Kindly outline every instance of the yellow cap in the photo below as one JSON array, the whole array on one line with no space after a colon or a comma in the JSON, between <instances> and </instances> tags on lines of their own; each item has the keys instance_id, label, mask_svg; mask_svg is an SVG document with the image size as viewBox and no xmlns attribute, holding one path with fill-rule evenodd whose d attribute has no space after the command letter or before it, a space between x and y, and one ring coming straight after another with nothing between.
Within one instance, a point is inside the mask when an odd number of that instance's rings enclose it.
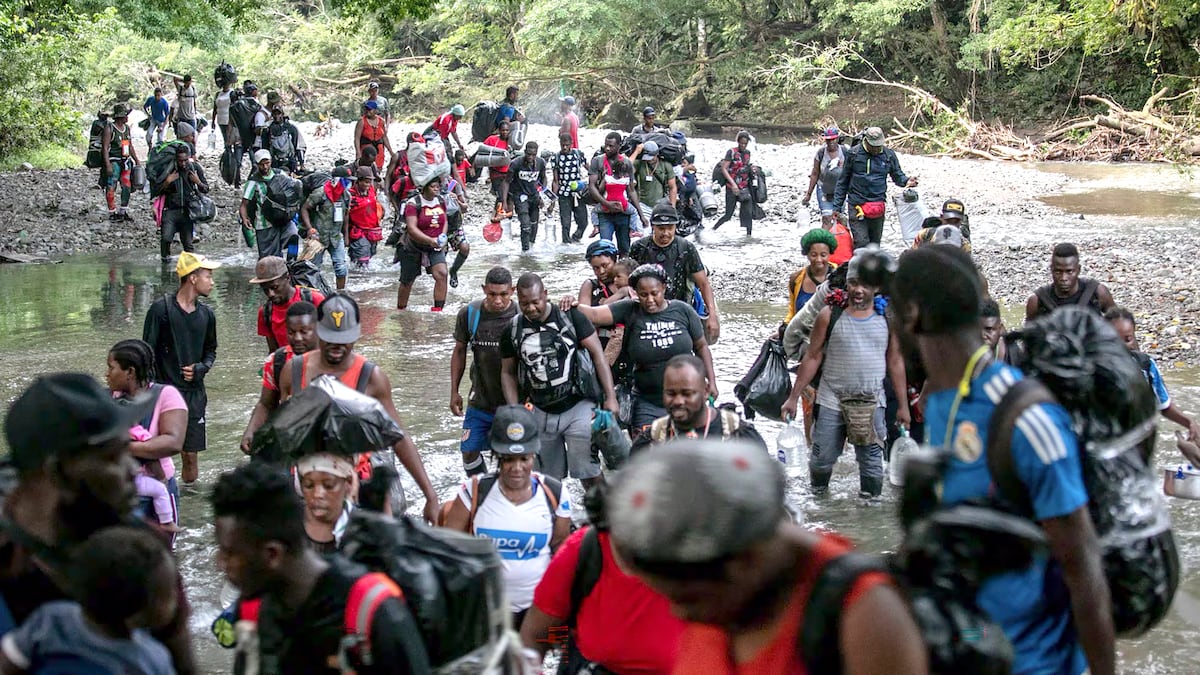
<instances>
[{"instance_id":1,"label":"yellow cap","mask_svg":"<svg viewBox=\"0 0 1200 675\"><path fill-rule=\"evenodd\" d=\"M188 252L182 252L177 261L176 270L177 274L180 279L185 277L199 269L215 269L221 266L219 262L209 260L204 256L195 254Z\"/></svg>"}]
</instances>

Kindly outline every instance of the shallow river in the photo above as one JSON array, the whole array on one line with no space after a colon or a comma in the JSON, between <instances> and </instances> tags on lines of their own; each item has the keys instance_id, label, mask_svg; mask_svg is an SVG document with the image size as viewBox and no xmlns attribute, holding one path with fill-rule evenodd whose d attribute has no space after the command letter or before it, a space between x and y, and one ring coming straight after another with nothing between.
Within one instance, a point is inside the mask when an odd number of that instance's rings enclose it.
<instances>
[{"instance_id":1,"label":"shallow river","mask_svg":"<svg viewBox=\"0 0 1200 675\"><path fill-rule=\"evenodd\" d=\"M445 314L428 313L432 282L424 276L413 291L412 312L394 311L395 272L382 263L391 250L382 250L371 270L351 277L350 285L363 307L364 336L357 348L390 374L398 410L421 451L435 485L445 497L463 477L457 446L460 421L448 412L448 378L454 313L472 298L487 268L498 263L541 272L554 296L575 292L590 272L580 257L581 247L542 243L531 256L520 257L512 240L488 246L476 237L476 249L461 275L463 283L451 292ZM76 369L102 377L107 349L121 338L140 337L143 316L152 299L176 287L173 270L160 270L154 251L127 251L108 257L75 257L60 265L0 267L0 400L10 401L37 372ZM209 449L201 458L201 494L184 494L181 505L183 532L177 544L194 609L193 628L205 672L227 671L231 655L217 648L207 629L217 611L221 579L213 558L213 527L204 496L218 474L243 460L237 444L259 390L259 369L265 356L265 341L253 334L261 293L247 283L254 259L247 249L204 251L226 263L216 274L216 289L208 301L216 309L220 345L216 365L207 379L209 394ZM872 551L885 551L897 541L894 495L886 489L882 505L867 506L857 498L857 477L851 454L840 462L830 496L814 502L806 493L806 469L792 469L790 491L808 523L838 529ZM722 303L722 339L712 348L723 400L733 400L732 387L757 355L762 339L782 320L784 299L781 292L753 303ZM798 261L798 231L794 223L759 222L754 240L736 236L736 221L718 233L706 235L703 257L720 279L720 270L788 256ZM1200 629L1174 614L1141 640L1121 642L1120 649L1126 672L1195 673L1195 656L1186 645L1200 643ZM1200 503L1174 499L1171 505L1185 569L1184 588L1200 596L1200 578L1190 573L1200 557ZM1186 411L1200 412L1200 373L1176 369L1166 375L1177 404ZM1166 439L1173 430L1165 422L1160 429L1162 462L1177 461ZM1141 210L1112 209L1109 214L1153 219L1158 214L1145 203ZM762 420L757 424L772 446L780 425ZM1178 201L1194 203L1195 196L1182 189Z\"/></svg>"}]
</instances>

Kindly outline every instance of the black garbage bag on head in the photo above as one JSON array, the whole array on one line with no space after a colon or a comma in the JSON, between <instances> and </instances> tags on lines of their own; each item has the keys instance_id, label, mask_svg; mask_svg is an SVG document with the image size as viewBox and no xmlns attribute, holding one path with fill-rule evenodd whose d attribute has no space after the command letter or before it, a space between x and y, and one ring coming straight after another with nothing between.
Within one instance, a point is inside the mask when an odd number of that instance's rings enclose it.
<instances>
[{"instance_id":1,"label":"black garbage bag on head","mask_svg":"<svg viewBox=\"0 0 1200 675\"><path fill-rule=\"evenodd\" d=\"M792 383L787 368L787 358L781 341L772 338L765 341L759 355L748 372L734 388L735 396L743 403L747 419L753 419L755 413L774 420L781 420L781 409L790 394Z\"/></svg>"},{"instance_id":2,"label":"black garbage bag on head","mask_svg":"<svg viewBox=\"0 0 1200 675\"><path fill-rule=\"evenodd\" d=\"M480 101L473 109L473 114L471 126L471 140L475 142L481 142L487 139L496 128L496 118L500 105L493 101Z\"/></svg>"},{"instance_id":3,"label":"black garbage bag on head","mask_svg":"<svg viewBox=\"0 0 1200 675\"><path fill-rule=\"evenodd\" d=\"M502 632L504 615L508 610L503 588L502 565L492 541L441 528L432 528L407 516L395 519L359 509L353 513L342 539L341 552L351 560L390 577L401 587L407 604L415 617L432 665L442 667L496 641Z\"/></svg>"},{"instance_id":4,"label":"black garbage bag on head","mask_svg":"<svg viewBox=\"0 0 1200 675\"><path fill-rule=\"evenodd\" d=\"M377 400L355 390L328 376L317 378L278 407L254 436L251 447L252 456L269 461L292 461L311 454L326 453L351 457L391 446L404 437L404 432Z\"/></svg>"},{"instance_id":5,"label":"black garbage bag on head","mask_svg":"<svg viewBox=\"0 0 1200 675\"><path fill-rule=\"evenodd\" d=\"M1103 551L1103 565L1111 596L1114 627L1121 637L1134 637L1144 633L1164 618L1179 583L1179 562L1168 513L1151 465L1158 414L1155 397L1139 367L1108 322L1088 309L1067 305L1023 327L1015 336L1022 346L1020 367L1028 377L1014 385L999 403L989 424L988 465L1001 497L1008 507L1024 515L1032 514L1028 493L1016 475L1009 444L1017 418L1030 406L1055 401L1067 409L1079 439L1083 477L1089 498L1088 509Z\"/></svg>"}]
</instances>

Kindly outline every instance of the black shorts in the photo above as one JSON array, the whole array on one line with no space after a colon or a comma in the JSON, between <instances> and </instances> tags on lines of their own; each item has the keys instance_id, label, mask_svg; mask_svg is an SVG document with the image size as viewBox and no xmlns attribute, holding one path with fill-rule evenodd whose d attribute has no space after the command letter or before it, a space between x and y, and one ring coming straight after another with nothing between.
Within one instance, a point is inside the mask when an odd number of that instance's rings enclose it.
<instances>
[{"instance_id":1,"label":"black shorts","mask_svg":"<svg viewBox=\"0 0 1200 675\"><path fill-rule=\"evenodd\" d=\"M423 251L415 248L410 244L402 243L397 250L397 257L401 266L399 282L406 285L412 284L420 275L423 267L429 273L434 266L446 263L446 251Z\"/></svg>"},{"instance_id":2,"label":"black shorts","mask_svg":"<svg viewBox=\"0 0 1200 675\"><path fill-rule=\"evenodd\" d=\"M179 390L188 408L188 419L186 432L182 449L185 452L199 452L206 449L206 416L207 396L205 389L201 388L192 390Z\"/></svg>"}]
</instances>

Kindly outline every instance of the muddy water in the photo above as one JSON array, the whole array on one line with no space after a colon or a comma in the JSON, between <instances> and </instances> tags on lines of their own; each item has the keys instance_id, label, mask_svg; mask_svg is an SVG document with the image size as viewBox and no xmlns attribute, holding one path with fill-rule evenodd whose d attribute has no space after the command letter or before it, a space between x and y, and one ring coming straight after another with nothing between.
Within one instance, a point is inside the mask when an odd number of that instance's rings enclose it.
<instances>
[{"instance_id":1,"label":"muddy water","mask_svg":"<svg viewBox=\"0 0 1200 675\"><path fill-rule=\"evenodd\" d=\"M384 251L367 272L352 275L349 286L363 307L364 337L357 347L391 376L397 407L415 440L438 491L446 497L462 477L457 449L460 421L448 413L448 379L454 313L472 298L488 267L498 264L542 273L552 294L574 293L590 272L581 259L581 247L540 241L532 255L522 256L512 239L489 245L476 238L473 257L463 270L460 288L451 290L445 314L427 312L432 284L427 276L418 281L409 312L394 311L395 272L384 264ZM75 257L60 265L0 267L0 399L11 400L34 374L49 370L79 370L102 376L107 348L120 339L140 336L144 313L154 298L175 288L174 271L159 268L155 251L125 251L105 257ZM184 494L181 507L184 532L177 544L194 609L193 630L205 673L228 670L229 654L217 648L207 628L219 610L220 575L214 563L212 518L203 496L218 474L244 460L236 447L259 388L259 369L266 354L263 339L253 336L261 294L247 283L254 257L244 249L204 251L226 263L215 274L217 287L209 301L218 316L219 359L208 377L210 449L201 457L201 494ZM840 530L873 552L890 549L896 543L895 495L886 489L882 505L867 506L857 498L857 477L851 454L839 464L830 495L816 501L807 494L807 469L790 468L789 493L808 523ZM748 268L786 258L799 261L798 236L810 226L803 213L777 213L757 224L754 238L740 237L735 221L717 233L703 232L701 253L720 285L723 271ZM733 400L732 388L756 356L762 340L784 316L783 279L770 287L781 290L753 302L722 302L722 339L712 348L723 400ZM1200 629L1174 614L1145 638L1119 644L1127 672L1194 673L1193 652L1184 646L1200 641ZM1186 570L1195 569L1200 555L1200 503L1176 500L1171 505ZM1189 412L1200 412L1200 371L1174 369L1166 375L1177 405ZM1151 168L1130 177L1108 167L1077 178L1096 185L1091 194L1152 177ZM1164 196L1135 190L1124 203L1148 227L1156 223L1155 201ZM1162 462L1176 461L1167 440L1172 428L1160 429ZM771 445L781 426L759 420L758 426ZM1184 588L1200 596L1200 581L1185 573ZM1185 180L1176 191L1180 200L1194 200ZM1105 214L1127 213L1110 203ZM884 244L897 244L894 232L887 233ZM1053 167L1052 171L1083 171Z\"/></svg>"},{"instance_id":2,"label":"muddy water","mask_svg":"<svg viewBox=\"0 0 1200 675\"><path fill-rule=\"evenodd\" d=\"M1066 175L1076 180L1067 191L1040 197L1041 201L1070 213L1171 220L1176 222L1182 219L1193 220L1200 218L1200 187L1191 171L1165 165L1135 164L1129 165L1046 163L1037 167L1043 171Z\"/></svg>"}]
</instances>

